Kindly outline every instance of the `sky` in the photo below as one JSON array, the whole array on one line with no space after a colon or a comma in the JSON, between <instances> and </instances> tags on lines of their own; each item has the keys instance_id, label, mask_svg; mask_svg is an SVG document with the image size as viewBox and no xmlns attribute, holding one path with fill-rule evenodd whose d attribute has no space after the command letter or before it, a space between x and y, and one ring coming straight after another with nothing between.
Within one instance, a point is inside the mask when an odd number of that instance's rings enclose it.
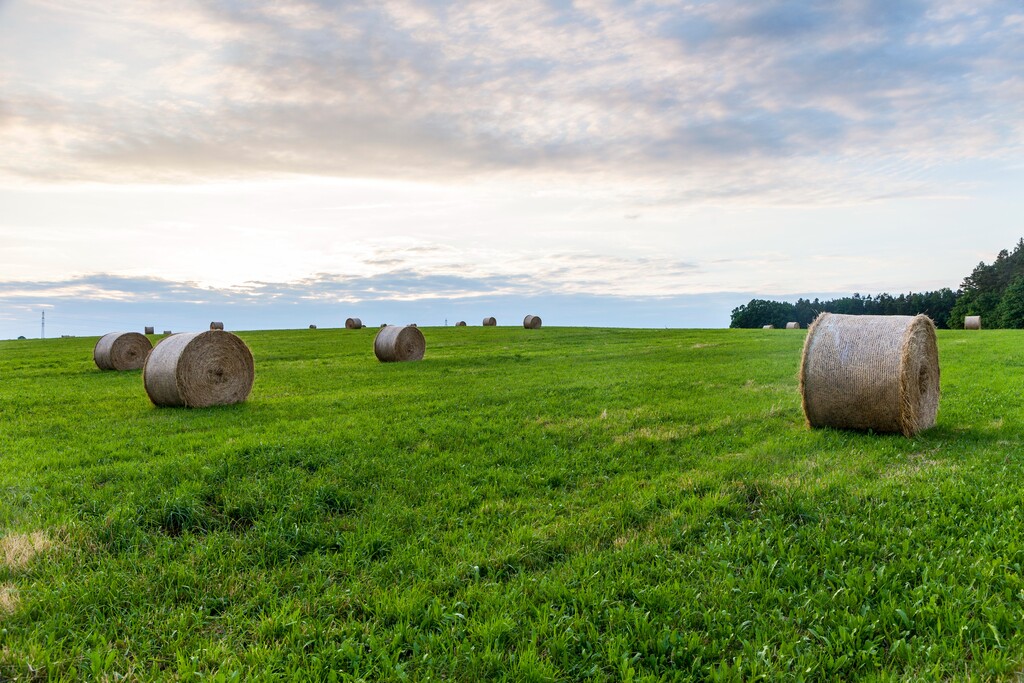
<instances>
[{"instance_id":1,"label":"sky","mask_svg":"<svg viewBox=\"0 0 1024 683\"><path fill-rule=\"evenodd\" d=\"M367 323L478 324L486 315L514 325L530 312L549 325L725 327L732 308L753 299L956 289L966 274L1024 236L1024 8L1015 1L814 0L480 0L266 1L256 0L0 0L0 338L39 336L44 311L47 337L155 328L186 332L222 319L228 329L336 327L355 316Z\"/></svg>"}]
</instances>

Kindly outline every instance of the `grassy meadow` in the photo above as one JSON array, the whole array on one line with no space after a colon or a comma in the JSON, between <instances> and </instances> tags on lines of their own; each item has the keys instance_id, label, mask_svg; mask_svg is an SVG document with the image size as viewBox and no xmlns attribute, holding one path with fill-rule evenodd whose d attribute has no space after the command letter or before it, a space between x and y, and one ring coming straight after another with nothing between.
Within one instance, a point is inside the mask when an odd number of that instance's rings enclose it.
<instances>
[{"instance_id":1,"label":"grassy meadow","mask_svg":"<svg viewBox=\"0 0 1024 683\"><path fill-rule=\"evenodd\" d=\"M943 395L938 426L913 439L805 428L796 383L804 331L424 328L428 353L421 363L380 364L372 354L373 329L242 332L256 359L256 385L246 404L208 409L156 409L148 402L139 372L99 372L91 361L95 338L0 341L0 681L69 679L465 681L842 680L1018 680L1024 668L1024 336L1015 331L939 332Z\"/></svg>"}]
</instances>

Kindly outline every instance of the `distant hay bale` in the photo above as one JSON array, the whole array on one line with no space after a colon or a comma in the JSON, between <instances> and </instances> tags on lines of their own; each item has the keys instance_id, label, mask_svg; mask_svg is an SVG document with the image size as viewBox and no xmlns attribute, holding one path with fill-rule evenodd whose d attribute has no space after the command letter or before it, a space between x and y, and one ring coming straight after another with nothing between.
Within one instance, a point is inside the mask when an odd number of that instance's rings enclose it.
<instances>
[{"instance_id":1,"label":"distant hay bale","mask_svg":"<svg viewBox=\"0 0 1024 683\"><path fill-rule=\"evenodd\" d=\"M374 341L374 352L377 358L382 362L417 361L423 358L425 351L425 340L423 334L413 325L406 326L385 326L379 332Z\"/></svg>"},{"instance_id":2,"label":"distant hay bale","mask_svg":"<svg viewBox=\"0 0 1024 683\"><path fill-rule=\"evenodd\" d=\"M388 326L388 324L386 323L381 323L380 326L380 328L383 328Z\"/></svg>"},{"instance_id":3,"label":"distant hay bale","mask_svg":"<svg viewBox=\"0 0 1024 683\"><path fill-rule=\"evenodd\" d=\"M767 324L762 327L762 329L766 330L770 330L775 329L775 326L772 324Z\"/></svg>"},{"instance_id":4,"label":"distant hay bale","mask_svg":"<svg viewBox=\"0 0 1024 683\"><path fill-rule=\"evenodd\" d=\"M174 333L170 330L163 330L162 334L165 335L171 335Z\"/></svg>"},{"instance_id":5,"label":"distant hay bale","mask_svg":"<svg viewBox=\"0 0 1024 683\"><path fill-rule=\"evenodd\" d=\"M800 386L804 413L809 426L901 433L910 437L934 425L938 409L940 371L934 323L925 315L903 316L846 315L823 313L809 327L803 350L800 372Z\"/></svg>"},{"instance_id":6,"label":"distant hay bale","mask_svg":"<svg viewBox=\"0 0 1024 683\"><path fill-rule=\"evenodd\" d=\"M345 325L346 329L361 329L363 326L361 320L358 318L346 318Z\"/></svg>"},{"instance_id":7,"label":"distant hay bale","mask_svg":"<svg viewBox=\"0 0 1024 683\"><path fill-rule=\"evenodd\" d=\"M981 330L981 316L965 316L964 321L964 330Z\"/></svg>"},{"instance_id":8,"label":"distant hay bale","mask_svg":"<svg viewBox=\"0 0 1024 683\"><path fill-rule=\"evenodd\" d=\"M418 327L417 323L412 323L408 324L409 327L413 327L414 328Z\"/></svg>"},{"instance_id":9,"label":"distant hay bale","mask_svg":"<svg viewBox=\"0 0 1024 683\"><path fill-rule=\"evenodd\" d=\"M464 321L460 321L454 324L457 327L463 326L467 326L467 323Z\"/></svg>"},{"instance_id":10,"label":"distant hay bale","mask_svg":"<svg viewBox=\"0 0 1024 683\"><path fill-rule=\"evenodd\" d=\"M528 315L524 317L523 325L525 329L540 329L542 325L541 317L533 315Z\"/></svg>"},{"instance_id":11,"label":"distant hay bale","mask_svg":"<svg viewBox=\"0 0 1024 683\"><path fill-rule=\"evenodd\" d=\"M787 322L785 330L786 329L800 329L800 324L797 322Z\"/></svg>"},{"instance_id":12,"label":"distant hay bale","mask_svg":"<svg viewBox=\"0 0 1024 683\"><path fill-rule=\"evenodd\" d=\"M309 325L309 327L310 330L315 330L317 329L317 325L313 324Z\"/></svg>"},{"instance_id":13,"label":"distant hay bale","mask_svg":"<svg viewBox=\"0 0 1024 683\"><path fill-rule=\"evenodd\" d=\"M205 407L238 403L247 399L254 382L254 361L251 352L242 340L230 332L212 331L178 334L161 341L150 354L143 369L143 377L145 389L151 400L157 406Z\"/></svg>"},{"instance_id":14,"label":"distant hay bale","mask_svg":"<svg viewBox=\"0 0 1024 683\"><path fill-rule=\"evenodd\" d=\"M224 331L224 322L215 321L210 323L209 330L219 330Z\"/></svg>"},{"instance_id":15,"label":"distant hay bale","mask_svg":"<svg viewBox=\"0 0 1024 683\"><path fill-rule=\"evenodd\" d=\"M144 333L148 335L150 334L154 334L154 327L150 326L146 326L144 329Z\"/></svg>"},{"instance_id":16,"label":"distant hay bale","mask_svg":"<svg viewBox=\"0 0 1024 683\"><path fill-rule=\"evenodd\" d=\"M485 317L483 320L483 326L496 326L496 319L493 317Z\"/></svg>"},{"instance_id":17,"label":"distant hay bale","mask_svg":"<svg viewBox=\"0 0 1024 683\"><path fill-rule=\"evenodd\" d=\"M94 348L94 361L99 369L120 371L141 369L144 365L147 355L153 347L149 339L142 334L135 332L115 332L107 334L100 338Z\"/></svg>"}]
</instances>

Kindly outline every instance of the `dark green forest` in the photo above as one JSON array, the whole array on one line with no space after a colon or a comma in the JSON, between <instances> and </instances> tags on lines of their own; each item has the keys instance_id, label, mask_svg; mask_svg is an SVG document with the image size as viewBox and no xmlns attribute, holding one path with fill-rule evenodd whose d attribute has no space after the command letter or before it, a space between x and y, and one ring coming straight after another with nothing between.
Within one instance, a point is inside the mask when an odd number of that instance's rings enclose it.
<instances>
[{"instance_id":1,"label":"dark green forest","mask_svg":"<svg viewBox=\"0 0 1024 683\"><path fill-rule=\"evenodd\" d=\"M922 313L931 317L939 328L962 329L965 316L980 314L984 328L1024 328L1024 238L1020 238L1013 251L1001 250L992 264L980 262L955 291L948 288L922 293L863 295L856 293L851 296L823 301L802 299L792 302L755 299L732 310L730 328L759 328L770 323L780 329L788 322L798 322L805 328L820 312L881 315L914 315Z\"/></svg>"}]
</instances>

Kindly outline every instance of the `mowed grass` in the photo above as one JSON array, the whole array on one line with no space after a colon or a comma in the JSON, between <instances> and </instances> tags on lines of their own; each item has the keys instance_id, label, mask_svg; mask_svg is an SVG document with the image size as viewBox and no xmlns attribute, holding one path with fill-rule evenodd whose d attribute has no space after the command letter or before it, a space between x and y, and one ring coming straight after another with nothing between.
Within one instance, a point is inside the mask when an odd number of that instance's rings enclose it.
<instances>
[{"instance_id":1,"label":"mowed grass","mask_svg":"<svg viewBox=\"0 0 1024 683\"><path fill-rule=\"evenodd\" d=\"M943 395L938 426L915 439L805 428L796 376L804 331L506 328L426 328L427 357L420 363L380 364L372 355L373 330L240 332L256 358L256 387L246 404L201 410L153 408L137 372L99 372L90 358L95 338L0 343L0 679L376 680L1016 680L1024 667L1024 461L1021 431L1024 336L1014 331L940 332Z\"/></svg>"}]
</instances>

